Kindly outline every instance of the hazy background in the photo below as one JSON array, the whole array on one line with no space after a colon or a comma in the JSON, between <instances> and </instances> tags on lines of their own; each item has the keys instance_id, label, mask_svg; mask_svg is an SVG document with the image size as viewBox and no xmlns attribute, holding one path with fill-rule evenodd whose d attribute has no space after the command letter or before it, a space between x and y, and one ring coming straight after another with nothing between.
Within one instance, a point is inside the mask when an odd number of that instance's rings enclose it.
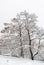
<instances>
[{"instance_id":1,"label":"hazy background","mask_svg":"<svg viewBox=\"0 0 44 65\"><path fill-rule=\"evenodd\" d=\"M3 27L3 23L6 22L10 22L12 18L14 18L16 15L18 13L25 10L30 13L35 13L38 17L38 26L44 28L44 0L0 0L0 31Z\"/></svg>"}]
</instances>

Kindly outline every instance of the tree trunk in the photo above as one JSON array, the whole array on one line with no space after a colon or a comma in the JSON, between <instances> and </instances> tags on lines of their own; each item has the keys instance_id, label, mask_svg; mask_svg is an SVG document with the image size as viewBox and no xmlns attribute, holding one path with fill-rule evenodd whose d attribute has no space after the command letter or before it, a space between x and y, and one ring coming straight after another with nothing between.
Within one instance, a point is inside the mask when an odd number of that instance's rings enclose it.
<instances>
[{"instance_id":1,"label":"tree trunk","mask_svg":"<svg viewBox=\"0 0 44 65\"><path fill-rule=\"evenodd\" d=\"M27 24L25 26L28 33L29 39L29 48L31 55L31 59L34 60L33 54L31 48L31 40L29 30L26 26ZM26 18L28 24L28 20L26 16Z\"/></svg>"},{"instance_id":2,"label":"tree trunk","mask_svg":"<svg viewBox=\"0 0 44 65\"><path fill-rule=\"evenodd\" d=\"M24 57L23 50L22 44L21 35L21 26L19 26L20 33L20 37L21 49L21 56Z\"/></svg>"},{"instance_id":3,"label":"tree trunk","mask_svg":"<svg viewBox=\"0 0 44 65\"><path fill-rule=\"evenodd\" d=\"M28 31L29 41L29 48L31 55L31 59L34 60L33 54L31 48L31 41L30 37L29 30L26 31Z\"/></svg>"}]
</instances>

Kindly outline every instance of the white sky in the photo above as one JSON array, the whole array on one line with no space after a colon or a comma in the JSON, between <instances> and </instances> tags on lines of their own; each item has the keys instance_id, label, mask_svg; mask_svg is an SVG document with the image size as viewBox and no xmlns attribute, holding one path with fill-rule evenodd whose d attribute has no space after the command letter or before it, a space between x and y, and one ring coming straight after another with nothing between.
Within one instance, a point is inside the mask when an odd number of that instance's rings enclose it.
<instances>
[{"instance_id":1,"label":"white sky","mask_svg":"<svg viewBox=\"0 0 44 65\"><path fill-rule=\"evenodd\" d=\"M3 23L6 22L10 22L12 18L14 18L16 15L18 13L25 10L30 13L35 13L38 17L38 22L39 20L38 26L43 27L44 29L44 0L0 0L0 31L3 27Z\"/></svg>"}]
</instances>

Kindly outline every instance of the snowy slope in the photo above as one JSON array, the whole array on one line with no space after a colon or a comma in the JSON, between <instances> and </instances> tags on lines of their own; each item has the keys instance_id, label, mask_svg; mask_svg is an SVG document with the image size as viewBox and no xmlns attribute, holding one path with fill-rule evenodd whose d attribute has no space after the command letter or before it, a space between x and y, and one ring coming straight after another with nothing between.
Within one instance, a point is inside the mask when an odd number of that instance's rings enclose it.
<instances>
[{"instance_id":1,"label":"snowy slope","mask_svg":"<svg viewBox=\"0 0 44 65\"><path fill-rule=\"evenodd\" d=\"M32 61L28 59L19 58L11 57L4 56L0 56L0 65L44 65L44 62L38 61Z\"/></svg>"}]
</instances>

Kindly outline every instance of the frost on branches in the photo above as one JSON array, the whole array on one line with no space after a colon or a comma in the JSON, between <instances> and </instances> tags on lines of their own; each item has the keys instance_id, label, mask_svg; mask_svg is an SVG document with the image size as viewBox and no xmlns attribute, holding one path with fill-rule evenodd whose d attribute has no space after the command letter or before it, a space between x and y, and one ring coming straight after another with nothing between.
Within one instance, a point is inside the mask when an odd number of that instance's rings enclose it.
<instances>
[{"instance_id":1,"label":"frost on branches","mask_svg":"<svg viewBox=\"0 0 44 65\"><path fill-rule=\"evenodd\" d=\"M39 28L36 24L37 20L37 16L34 14L30 14L25 11L24 12L20 12L20 14L17 14L17 17L12 19L11 22L12 23L4 23L4 27L5 26L3 30L1 30L1 34L0 43L0 55L9 55L7 56L11 55L9 56L19 57L28 58L34 60L40 60L44 61L44 30Z\"/></svg>"}]
</instances>

